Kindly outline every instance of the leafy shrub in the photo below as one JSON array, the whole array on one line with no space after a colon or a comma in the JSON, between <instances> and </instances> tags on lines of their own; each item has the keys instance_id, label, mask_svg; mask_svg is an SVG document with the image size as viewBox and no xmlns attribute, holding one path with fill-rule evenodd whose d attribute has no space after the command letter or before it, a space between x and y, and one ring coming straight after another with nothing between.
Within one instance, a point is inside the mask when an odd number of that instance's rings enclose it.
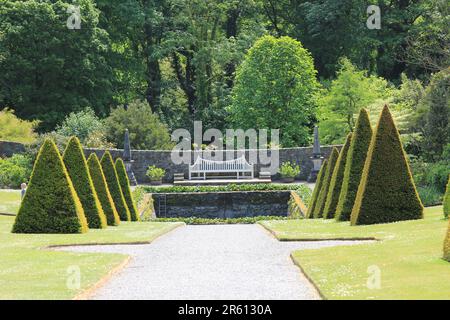
<instances>
[{"instance_id":1,"label":"leafy shrub","mask_svg":"<svg viewBox=\"0 0 450 320\"><path fill-rule=\"evenodd\" d=\"M448 218L450 217L450 174L449 177L446 190L446 191L443 202L443 205L444 215L447 219Z\"/></svg>"},{"instance_id":2,"label":"leafy shrub","mask_svg":"<svg viewBox=\"0 0 450 320\"><path fill-rule=\"evenodd\" d=\"M428 172L426 176L426 184L434 186L443 194L445 193L447 183L450 172L450 158L448 161L444 161L433 163L428 166Z\"/></svg>"},{"instance_id":3,"label":"leafy shrub","mask_svg":"<svg viewBox=\"0 0 450 320\"><path fill-rule=\"evenodd\" d=\"M333 173L331 177L330 184L323 212L323 218L334 218L337 205L339 199L345 167L348 151L351 141L351 134L349 134L337 160Z\"/></svg>"},{"instance_id":4,"label":"leafy shrub","mask_svg":"<svg viewBox=\"0 0 450 320\"><path fill-rule=\"evenodd\" d=\"M149 166L146 172L146 175L153 181L162 179L166 173L164 169L160 168L157 167L153 165L154 166Z\"/></svg>"},{"instance_id":5,"label":"leafy shrub","mask_svg":"<svg viewBox=\"0 0 450 320\"><path fill-rule=\"evenodd\" d=\"M365 109L361 109L357 120L350 147L348 152L344 174L343 182L336 211L335 216L338 221L349 221L358 189L372 135L372 129L370 124L369 115Z\"/></svg>"},{"instance_id":6,"label":"leafy shrub","mask_svg":"<svg viewBox=\"0 0 450 320\"><path fill-rule=\"evenodd\" d=\"M318 197L323 184L325 173L327 169L328 164L328 160L324 160L324 161L320 170L318 174L315 186L309 206L308 204L307 218L313 218L313 214L315 207L317 203Z\"/></svg>"},{"instance_id":7,"label":"leafy shrub","mask_svg":"<svg viewBox=\"0 0 450 320\"><path fill-rule=\"evenodd\" d=\"M32 169L32 161L31 156L23 154L16 154L11 157L4 159L0 158L0 188L19 188L20 184L24 182L28 182Z\"/></svg>"},{"instance_id":8,"label":"leafy shrub","mask_svg":"<svg viewBox=\"0 0 450 320\"><path fill-rule=\"evenodd\" d=\"M136 208L130 188L130 185L125 166L122 159L121 160L120 158L116 160L115 167L119 180L120 185L127 205L130 212L131 217L131 221L138 221L139 219L138 213Z\"/></svg>"},{"instance_id":9,"label":"leafy shrub","mask_svg":"<svg viewBox=\"0 0 450 320\"><path fill-rule=\"evenodd\" d=\"M34 130L38 123L37 121L30 122L28 121L22 120L15 116L14 111L8 109L0 110L0 140L10 141L29 144L35 141L37 135L35 134Z\"/></svg>"},{"instance_id":10,"label":"leafy shrub","mask_svg":"<svg viewBox=\"0 0 450 320\"><path fill-rule=\"evenodd\" d=\"M433 206L442 204L443 195L436 187L432 186L417 186L417 190L422 203L425 207Z\"/></svg>"},{"instance_id":11,"label":"leafy shrub","mask_svg":"<svg viewBox=\"0 0 450 320\"><path fill-rule=\"evenodd\" d=\"M299 166L288 161L289 162L284 162L280 167L279 171L280 175L284 178L294 178L298 175L299 175L301 171L300 166Z\"/></svg>"},{"instance_id":12,"label":"leafy shrub","mask_svg":"<svg viewBox=\"0 0 450 320\"><path fill-rule=\"evenodd\" d=\"M54 143L50 140L46 140L43 145L37 157L36 161L27 191L23 200L15 221L12 232L17 233L85 233L88 229L87 221L80 201L73 186L62 159Z\"/></svg>"},{"instance_id":13,"label":"leafy shrub","mask_svg":"<svg viewBox=\"0 0 450 320\"><path fill-rule=\"evenodd\" d=\"M287 220L291 218L280 216L255 216L257 217L252 217L230 218L226 219L218 218L200 218L196 217L180 218L159 218L153 219L150 221L165 222L183 222L189 225L206 225L229 224L253 224L259 221L276 220Z\"/></svg>"},{"instance_id":14,"label":"leafy shrub","mask_svg":"<svg viewBox=\"0 0 450 320\"><path fill-rule=\"evenodd\" d=\"M112 197L119 216L122 221L131 221L131 216L122 191L112 157L108 150L106 151L103 156L101 160L102 169L106 179L108 186L110 192Z\"/></svg>"},{"instance_id":15,"label":"leafy shrub","mask_svg":"<svg viewBox=\"0 0 450 320\"><path fill-rule=\"evenodd\" d=\"M416 190L398 131L393 120L388 107L386 105L382 112L373 137L371 142L354 206L351 216L351 225L361 225L392 222L405 220L418 219L423 218L423 207Z\"/></svg>"},{"instance_id":16,"label":"leafy shrub","mask_svg":"<svg viewBox=\"0 0 450 320\"><path fill-rule=\"evenodd\" d=\"M94 186L99 200L107 220L107 224L110 226L116 226L120 224L120 218L117 211L115 206L114 201L111 195L99 160L95 153L92 153L89 157L87 162L92 180Z\"/></svg>"},{"instance_id":17,"label":"leafy shrub","mask_svg":"<svg viewBox=\"0 0 450 320\"><path fill-rule=\"evenodd\" d=\"M78 112L73 112L68 115L63 122L63 123L56 128L56 134L58 134L66 137L70 137L74 136L78 137L82 144L84 145L87 140L93 135L100 133L104 133L105 129L103 124L101 120L96 116L94 111L90 107Z\"/></svg>"},{"instance_id":18,"label":"leafy shrub","mask_svg":"<svg viewBox=\"0 0 450 320\"><path fill-rule=\"evenodd\" d=\"M323 217L323 211L326 201L326 197L327 197L333 171L336 165L337 160L339 156L339 151L335 148L333 148L328 162L327 169L324 175L324 180L320 191L318 197L317 202L315 206L313 214L314 218L319 218Z\"/></svg>"},{"instance_id":19,"label":"leafy shrub","mask_svg":"<svg viewBox=\"0 0 450 320\"><path fill-rule=\"evenodd\" d=\"M450 160L443 160L436 163L430 163L424 162L420 159L412 157L411 162L411 169L422 203L426 206L437 205L442 203L443 196L445 192L447 180L450 173Z\"/></svg>"},{"instance_id":20,"label":"leafy shrub","mask_svg":"<svg viewBox=\"0 0 450 320\"><path fill-rule=\"evenodd\" d=\"M28 153L34 157L36 157L36 156L44 142L48 139L52 140L55 144L58 150L62 153L65 149L67 147L68 141L70 137L64 136L59 134L54 131L53 131L51 132L50 132L38 135L38 136L34 142L30 144L27 148L27 153Z\"/></svg>"},{"instance_id":21,"label":"leafy shrub","mask_svg":"<svg viewBox=\"0 0 450 320\"><path fill-rule=\"evenodd\" d=\"M93 228L97 229L106 228L107 224L106 217L96 193L82 148L78 138L72 137L69 141L68 145L63 155L63 160L74 187L83 207L85 215L87 219L89 228Z\"/></svg>"},{"instance_id":22,"label":"leafy shrub","mask_svg":"<svg viewBox=\"0 0 450 320\"><path fill-rule=\"evenodd\" d=\"M120 106L113 110L109 117L105 119L106 133L107 140L115 144L116 147L123 148L124 134L126 128L130 133L129 137L131 146L137 149L164 150L170 150L173 146L168 129L160 120L156 114L152 113L151 109L147 102L141 101L136 101L129 104L127 110Z\"/></svg>"}]
</instances>

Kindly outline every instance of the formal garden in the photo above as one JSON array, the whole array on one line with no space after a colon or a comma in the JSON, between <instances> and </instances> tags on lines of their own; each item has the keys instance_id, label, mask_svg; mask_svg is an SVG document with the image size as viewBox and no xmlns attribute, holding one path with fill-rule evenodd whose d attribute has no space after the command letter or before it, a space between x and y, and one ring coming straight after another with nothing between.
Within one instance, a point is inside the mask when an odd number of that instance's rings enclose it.
<instances>
[{"instance_id":1,"label":"formal garden","mask_svg":"<svg viewBox=\"0 0 450 320\"><path fill-rule=\"evenodd\" d=\"M448 5L442 0L399 2L379 1L381 27L370 26L367 7L355 1L245 1L196 1L168 0L152 2L6 0L0 6L0 299L339 299L450 299L450 50Z\"/></svg>"}]
</instances>

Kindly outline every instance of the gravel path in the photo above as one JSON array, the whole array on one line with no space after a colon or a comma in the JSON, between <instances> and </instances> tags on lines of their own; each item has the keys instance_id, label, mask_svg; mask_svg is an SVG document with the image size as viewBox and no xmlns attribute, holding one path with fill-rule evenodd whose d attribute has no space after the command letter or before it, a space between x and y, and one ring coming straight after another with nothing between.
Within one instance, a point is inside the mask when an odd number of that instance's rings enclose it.
<instances>
[{"instance_id":1,"label":"gravel path","mask_svg":"<svg viewBox=\"0 0 450 320\"><path fill-rule=\"evenodd\" d=\"M131 245L66 247L58 250L85 252L111 252L132 255L131 263L102 287L95 292L93 299L206 299L210 300L239 299L319 299L317 292L291 260L289 255L294 250L353 244L360 242L336 241L304 242L279 242L259 225L214 225L210 226L191 226L181 227L159 238L149 245Z\"/></svg>"}]
</instances>

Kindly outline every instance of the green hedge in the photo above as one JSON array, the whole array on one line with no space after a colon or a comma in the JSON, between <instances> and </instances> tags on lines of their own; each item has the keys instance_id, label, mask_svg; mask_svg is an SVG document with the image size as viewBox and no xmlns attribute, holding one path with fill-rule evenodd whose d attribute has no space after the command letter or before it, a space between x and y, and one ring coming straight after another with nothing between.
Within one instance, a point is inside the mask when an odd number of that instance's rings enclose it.
<instances>
[{"instance_id":1,"label":"green hedge","mask_svg":"<svg viewBox=\"0 0 450 320\"><path fill-rule=\"evenodd\" d=\"M450 262L450 222L449 224L446 236L444 243L444 259Z\"/></svg>"},{"instance_id":2,"label":"green hedge","mask_svg":"<svg viewBox=\"0 0 450 320\"><path fill-rule=\"evenodd\" d=\"M103 156L101 160L101 164L108 186L119 216L122 221L131 221L131 216L122 191L120 185L119 181L112 157L108 150L106 151Z\"/></svg>"},{"instance_id":3,"label":"green hedge","mask_svg":"<svg viewBox=\"0 0 450 320\"><path fill-rule=\"evenodd\" d=\"M219 225L226 224L254 224L259 221L278 220L288 220L292 218L281 216L257 216L255 217L251 217L229 218L224 219L222 218L209 218L189 217L183 218L185 217L175 218L159 218L153 219L150 221L161 222L183 222L189 225L216 225L221 224Z\"/></svg>"},{"instance_id":4,"label":"green hedge","mask_svg":"<svg viewBox=\"0 0 450 320\"><path fill-rule=\"evenodd\" d=\"M113 200L111 195L99 160L95 153L91 153L89 157L87 162L92 180L94 186L99 200L101 204L107 220L107 224L110 226L116 226L120 224L120 218L117 211Z\"/></svg>"},{"instance_id":5,"label":"green hedge","mask_svg":"<svg viewBox=\"0 0 450 320\"><path fill-rule=\"evenodd\" d=\"M84 212L87 219L89 228L107 228L107 221L100 202L98 198L93 184L82 148L80 142L77 137L71 137L63 155L63 160L72 182L83 207Z\"/></svg>"},{"instance_id":6,"label":"green hedge","mask_svg":"<svg viewBox=\"0 0 450 320\"><path fill-rule=\"evenodd\" d=\"M324 176L327 169L328 164L328 160L324 160L322 164L321 168L317 176L315 187L312 196L310 203L308 207L307 216L307 218L313 218L313 214L321 188L324 180Z\"/></svg>"},{"instance_id":7,"label":"green hedge","mask_svg":"<svg viewBox=\"0 0 450 320\"><path fill-rule=\"evenodd\" d=\"M119 159L116 160L115 167L118 176L121 189L125 198L126 203L130 212L131 217L131 221L138 221L139 217L137 211L133 198L130 188L130 185L125 166L123 160L119 158Z\"/></svg>"},{"instance_id":8,"label":"green hedge","mask_svg":"<svg viewBox=\"0 0 450 320\"><path fill-rule=\"evenodd\" d=\"M331 177L336 164L337 160L339 156L339 152L337 148L333 148L331 154L329 158L327 169L324 176L324 180L320 191L318 197L313 213L314 218L323 218L323 212L331 180Z\"/></svg>"},{"instance_id":9,"label":"green hedge","mask_svg":"<svg viewBox=\"0 0 450 320\"><path fill-rule=\"evenodd\" d=\"M369 115L365 109L361 109L356 124L355 129L353 133L350 148L348 152L344 174L343 182L335 216L338 221L349 221L361 178L372 135L372 129L370 124Z\"/></svg>"},{"instance_id":10,"label":"green hedge","mask_svg":"<svg viewBox=\"0 0 450 320\"><path fill-rule=\"evenodd\" d=\"M448 218L450 217L450 175L447 184L446 191L443 202L443 207L444 215L447 219Z\"/></svg>"},{"instance_id":11,"label":"green hedge","mask_svg":"<svg viewBox=\"0 0 450 320\"><path fill-rule=\"evenodd\" d=\"M21 183L28 183L33 167L33 161L31 155L21 154L15 154L9 158L0 158L0 188L20 188Z\"/></svg>"},{"instance_id":12,"label":"green hedge","mask_svg":"<svg viewBox=\"0 0 450 320\"><path fill-rule=\"evenodd\" d=\"M47 139L43 144L38 154L30 180L28 188L18 213L13 227L12 232L17 233L83 233L88 231L87 221L80 201L73 186L72 182L65 167L61 156L55 145L51 140Z\"/></svg>"},{"instance_id":13,"label":"green hedge","mask_svg":"<svg viewBox=\"0 0 450 320\"><path fill-rule=\"evenodd\" d=\"M331 179L327 196L323 212L323 217L329 219L334 218L336 209L340 194L347 156L351 141L351 134L349 134L337 160Z\"/></svg>"},{"instance_id":14,"label":"green hedge","mask_svg":"<svg viewBox=\"0 0 450 320\"><path fill-rule=\"evenodd\" d=\"M405 220L418 219L423 218L423 207L416 190L407 159L400 138L400 136L388 107L384 106L373 137L371 142L357 195L351 217L351 225L363 225L381 223L386 223Z\"/></svg>"}]
</instances>

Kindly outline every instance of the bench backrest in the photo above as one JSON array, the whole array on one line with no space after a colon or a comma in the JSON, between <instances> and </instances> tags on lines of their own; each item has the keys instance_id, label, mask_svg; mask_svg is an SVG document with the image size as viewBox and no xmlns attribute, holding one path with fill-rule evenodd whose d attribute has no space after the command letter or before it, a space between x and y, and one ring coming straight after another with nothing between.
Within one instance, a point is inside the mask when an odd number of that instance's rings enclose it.
<instances>
[{"instance_id":1,"label":"bench backrest","mask_svg":"<svg viewBox=\"0 0 450 320\"><path fill-rule=\"evenodd\" d=\"M198 157L194 164L190 168L191 170L200 171L212 171L210 172L219 171L232 171L249 170L253 170L253 165L248 164L244 156L240 158L226 161L219 161L209 160Z\"/></svg>"}]
</instances>

